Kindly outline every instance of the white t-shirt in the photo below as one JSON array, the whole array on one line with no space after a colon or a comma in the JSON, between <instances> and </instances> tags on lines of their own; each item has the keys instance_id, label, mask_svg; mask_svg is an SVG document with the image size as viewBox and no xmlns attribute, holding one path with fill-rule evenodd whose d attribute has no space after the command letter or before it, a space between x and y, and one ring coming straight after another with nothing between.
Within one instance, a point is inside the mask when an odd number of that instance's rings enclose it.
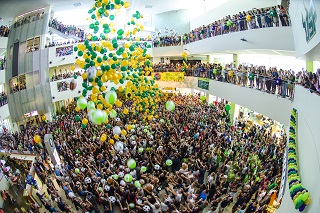
<instances>
[{"instance_id":1,"label":"white t-shirt","mask_svg":"<svg viewBox=\"0 0 320 213\"><path fill-rule=\"evenodd\" d=\"M166 212L168 210L168 206L164 203L161 203L161 211Z\"/></svg>"},{"instance_id":2,"label":"white t-shirt","mask_svg":"<svg viewBox=\"0 0 320 213\"><path fill-rule=\"evenodd\" d=\"M160 213L161 211L161 206L157 201L155 204L159 204L159 208L156 208L155 205L150 204L152 205L149 206L152 208L153 212L154 213Z\"/></svg>"},{"instance_id":3,"label":"white t-shirt","mask_svg":"<svg viewBox=\"0 0 320 213\"><path fill-rule=\"evenodd\" d=\"M175 197L176 202L181 202L182 196L183 195L177 192L177 195Z\"/></svg>"}]
</instances>

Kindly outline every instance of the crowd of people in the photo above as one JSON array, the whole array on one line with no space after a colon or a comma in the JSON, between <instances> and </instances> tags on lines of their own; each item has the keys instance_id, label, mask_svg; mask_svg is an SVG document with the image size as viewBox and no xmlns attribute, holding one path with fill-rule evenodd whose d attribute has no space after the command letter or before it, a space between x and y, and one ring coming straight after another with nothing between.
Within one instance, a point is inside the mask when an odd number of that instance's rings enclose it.
<instances>
[{"instance_id":1,"label":"crowd of people","mask_svg":"<svg viewBox=\"0 0 320 213\"><path fill-rule=\"evenodd\" d=\"M27 89L26 88L26 83L24 80L23 82L19 82L14 84L13 85L11 88L11 93L15 93L19 91Z\"/></svg>"},{"instance_id":2,"label":"crowd of people","mask_svg":"<svg viewBox=\"0 0 320 213\"><path fill-rule=\"evenodd\" d=\"M225 34L233 32L237 32L247 30L261 28L273 27L286 26L290 26L290 21L287 9L280 5L272 7L258 9L256 7L249 11L244 11L234 15L233 16L229 15L219 20L215 21L210 24L201 26L195 29L188 33L182 35L176 35L156 37L153 40L153 47L177 46L216 36Z\"/></svg>"},{"instance_id":3,"label":"crowd of people","mask_svg":"<svg viewBox=\"0 0 320 213\"><path fill-rule=\"evenodd\" d=\"M72 46L68 46L57 48L56 49L56 57L59 57L71 55L73 54L73 46L71 45Z\"/></svg>"},{"instance_id":4,"label":"crowd of people","mask_svg":"<svg viewBox=\"0 0 320 213\"><path fill-rule=\"evenodd\" d=\"M61 42L49 42L49 43L45 45L45 48L60 46L71 44L83 43L85 41L83 40L77 40L79 41L71 40L72 41L68 40L67 41Z\"/></svg>"},{"instance_id":5,"label":"crowd of people","mask_svg":"<svg viewBox=\"0 0 320 213\"><path fill-rule=\"evenodd\" d=\"M0 27L0 37L8 37L10 30L8 26L2 25Z\"/></svg>"},{"instance_id":6,"label":"crowd of people","mask_svg":"<svg viewBox=\"0 0 320 213\"><path fill-rule=\"evenodd\" d=\"M74 75L81 76L81 72L79 71L74 72L72 71L68 71L70 72L66 72L62 74L63 73L57 74L53 74L52 78L51 76L51 81L54 81L61 80L74 77Z\"/></svg>"},{"instance_id":7,"label":"crowd of people","mask_svg":"<svg viewBox=\"0 0 320 213\"><path fill-rule=\"evenodd\" d=\"M158 47L173 46L178 46L182 45L182 37L179 35L174 35L172 36L167 36L157 37L157 38L153 40L153 46L154 48Z\"/></svg>"},{"instance_id":8,"label":"crowd of people","mask_svg":"<svg viewBox=\"0 0 320 213\"><path fill-rule=\"evenodd\" d=\"M0 107L8 103L7 100L7 96L5 92L4 91L0 93Z\"/></svg>"},{"instance_id":9,"label":"crowd of people","mask_svg":"<svg viewBox=\"0 0 320 213\"><path fill-rule=\"evenodd\" d=\"M77 26L69 25L65 25L60 21L54 18L51 18L49 22L49 27L50 27L59 31L64 34L68 35L72 35L77 37L83 40L85 39L85 35L84 30L81 29L76 27Z\"/></svg>"},{"instance_id":10,"label":"crowd of people","mask_svg":"<svg viewBox=\"0 0 320 213\"><path fill-rule=\"evenodd\" d=\"M44 12L40 13L36 13L32 15L26 16L19 18L13 25L14 28L21 26L25 24L33 22L44 18Z\"/></svg>"},{"instance_id":11,"label":"crowd of people","mask_svg":"<svg viewBox=\"0 0 320 213\"><path fill-rule=\"evenodd\" d=\"M5 68L6 59L4 58L0 58L0 70L4 70Z\"/></svg>"},{"instance_id":12,"label":"crowd of people","mask_svg":"<svg viewBox=\"0 0 320 213\"><path fill-rule=\"evenodd\" d=\"M235 84L246 87L255 88L259 90L278 95L287 98L293 99L295 84L301 85L309 89L316 94L320 95L320 68L315 73L303 71L296 72L292 70L285 70L280 68L272 67L267 68L266 66L253 65L241 64L237 67L231 63L224 66L218 63L202 63L198 62L193 65L188 64L188 68L185 71L186 75L191 76L202 77L224 82ZM178 71L182 71L183 67L182 63L160 63L154 64L154 72Z\"/></svg>"},{"instance_id":13,"label":"crowd of people","mask_svg":"<svg viewBox=\"0 0 320 213\"><path fill-rule=\"evenodd\" d=\"M258 9L256 8L246 12L244 11L234 15L233 16L229 15L220 20L215 21L210 24L201 26L193 30L189 33L183 34L183 44L185 44L204 39L228 33L241 31L260 28L286 26L290 26L290 20L288 14L287 9L280 5L271 7Z\"/></svg>"},{"instance_id":14,"label":"crowd of people","mask_svg":"<svg viewBox=\"0 0 320 213\"><path fill-rule=\"evenodd\" d=\"M266 213L268 205L273 202L278 191L281 179L282 161L286 138L284 131L276 132L269 120L263 118L262 125L255 124L242 115L232 125L225 101L208 104L200 100L200 94L184 95L180 94L169 98L177 104L175 110L169 113L161 103L157 112L157 117L147 121L142 115L131 113L125 115L121 113L124 108L118 108L118 119L109 119L109 124L111 128L106 125L97 126L90 123L85 128L81 128L81 120L86 114L74 111L74 105L68 113L57 117L51 122L29 126L21 133L2 137L1 144L15 148L38 152L40 156L34 165L36 171L40 178L48 187L48 197L38 191L38 196L48 211L53 212L63 211L68 212L88 212L98 212L102 209L106 212L112 212L116 209L121 212L187 212L201 212L205 209L212 213L221 213L227 208L233 212L260 213ZM33 142L33 136L39 134L43 140L44 134L53 134L54 142L61 159L61 164L54 167L51 163L43 144L39 145ZM109 140L113 138L112 127L117 125L122 129L127 129L129 124L135 127L114 144ZM51 180L56 180L70 202L62 199ZM126 162L130 159L135 159L137 167L129 169ZM124 182L124 174L130 174L133 178L132 182ZM99 137L104 132L108 137L105 142L101 142ZM135 107L128 101L123 104L128 108ZM80 121L75 119L76 115L80 116ZM171 160L171 165L167 165L167 160Z\"/></svg>"}]
</instances>

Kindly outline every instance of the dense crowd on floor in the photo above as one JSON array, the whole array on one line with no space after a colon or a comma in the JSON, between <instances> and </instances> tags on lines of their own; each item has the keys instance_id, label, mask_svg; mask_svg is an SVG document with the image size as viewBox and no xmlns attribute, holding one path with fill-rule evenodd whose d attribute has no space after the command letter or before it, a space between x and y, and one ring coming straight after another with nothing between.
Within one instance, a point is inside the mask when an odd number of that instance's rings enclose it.
<instances>
[{"instance_id":1,"label":"dense crowd on floor","mask_svg":"<svg viewBox=\"0 0 320 213\"><path fill-rule=\"evenodd\" d=\"M77 26L70 25L66 25L54 18L51 18L49 21L49 27L50 27L57 30L66 35L72 35L77 37L83 40L85 39L85 35L84 30L81 29L76 27Z\"/></svg>"},{"instance_id":2,"label":"dense crowd on floor","mask_svg":"<svg viewBox=\"0 0 320 213\"><path fill-rule=\"evenodd\" d=\"M0 27L0 37L8 37L10 30L8 26L2 25Z\"/></svg>"},{"instance_id":3,"label":"dense crowd on floor","mask_svg":"<svg viewBox=\"0 0 320 213\"><path fill-rule=\"evenodd\" d=\"M224 102L218 102L208 105L199 100L199 95L179 95L169 98L176 103L176 108L173 112L166 111L162 103L157 111L157 116L150 120L141 115L132 113L127 115L122 114L122 108L115 109L118 113L118 119L110 119L107 125L96 126L89 123L85 128L81 128L81 120L86 114L72 110L66 114L56 117L53 122L43 123L36 125L29 125L23 133L2 136L1 144L2 148L12 149L19 148L23 150L35 151L41 154L34 166L37 173L42 181L47 183L49 197L38 191L38 195L48 211L53 212L64 211L69 213L74 205L78 212L99 212L99 205L106 212L112 212L116 208L123 212L202 212L206 207L210 213L222 212L227 208L231 208L232 212L265 213L269 203L273 201L278 191L281 179L281 168L286 136L283 131L277 132L272 127L272 121L263 119L261 125L250 122L242 115L232 124ZM43 140L44 134L53 134L55 144L62 160L60 165L53 167L44 146L33 142L33 136L39 134ZM127 129L127 136L122 136L116 143L109 141L113 138L112 127L118 126L122 129ZM49 178L55 178L67 197L74 204L69 206L62 199ZM133 181L138 180L137 188L134 184L123 181L124 174L132 174ZM133 169L129 169L126 163L129 159L135 159L137 166ZM99 136L104 133L109 137L105 142L101 142ZM132 108L132 102L128 101L124 105L128 108ZM168 159L172 160L172 166L165 165ZM76 115L80 116L79 121L75 120ZM129 125L134 127L130 130ZM145 166L146 171L142 170Z\"/></svg>"}]
</instances>

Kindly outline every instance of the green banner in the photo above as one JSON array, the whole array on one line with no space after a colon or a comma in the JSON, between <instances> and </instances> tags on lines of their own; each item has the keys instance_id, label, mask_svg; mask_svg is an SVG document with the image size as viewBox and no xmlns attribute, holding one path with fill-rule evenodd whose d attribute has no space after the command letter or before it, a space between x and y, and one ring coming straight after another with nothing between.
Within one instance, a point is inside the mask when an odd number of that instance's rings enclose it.
<instances>
[{"instance_id":1,"label":"green banner","mask_svg":"<svg viewBox=\"0 0 320 213\"><path fill-rule=\"evenodd\" d=\"M202 89L209 90L209 79L203 78L198 78L198 87Z\"/></svg>"}]
</instances>

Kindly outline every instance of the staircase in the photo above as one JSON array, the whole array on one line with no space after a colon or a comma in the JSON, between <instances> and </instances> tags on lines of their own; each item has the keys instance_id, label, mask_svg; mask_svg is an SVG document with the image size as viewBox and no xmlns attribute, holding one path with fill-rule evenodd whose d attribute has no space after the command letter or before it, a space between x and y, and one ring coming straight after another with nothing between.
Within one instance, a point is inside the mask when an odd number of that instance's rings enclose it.
<instances>
[{"instance_id":1,"label":"staircase","mask_svg":"<svg viewBox=\"0 0 320 213\"><path fill-rule=\"evenodd\" d=\"M53 28L49 27L49 32L52 32L52 34L55 34L65 39L72 39L77 41L82 40L78 37L73 35L67 35Z\"/></svg>"}]
</instances>

